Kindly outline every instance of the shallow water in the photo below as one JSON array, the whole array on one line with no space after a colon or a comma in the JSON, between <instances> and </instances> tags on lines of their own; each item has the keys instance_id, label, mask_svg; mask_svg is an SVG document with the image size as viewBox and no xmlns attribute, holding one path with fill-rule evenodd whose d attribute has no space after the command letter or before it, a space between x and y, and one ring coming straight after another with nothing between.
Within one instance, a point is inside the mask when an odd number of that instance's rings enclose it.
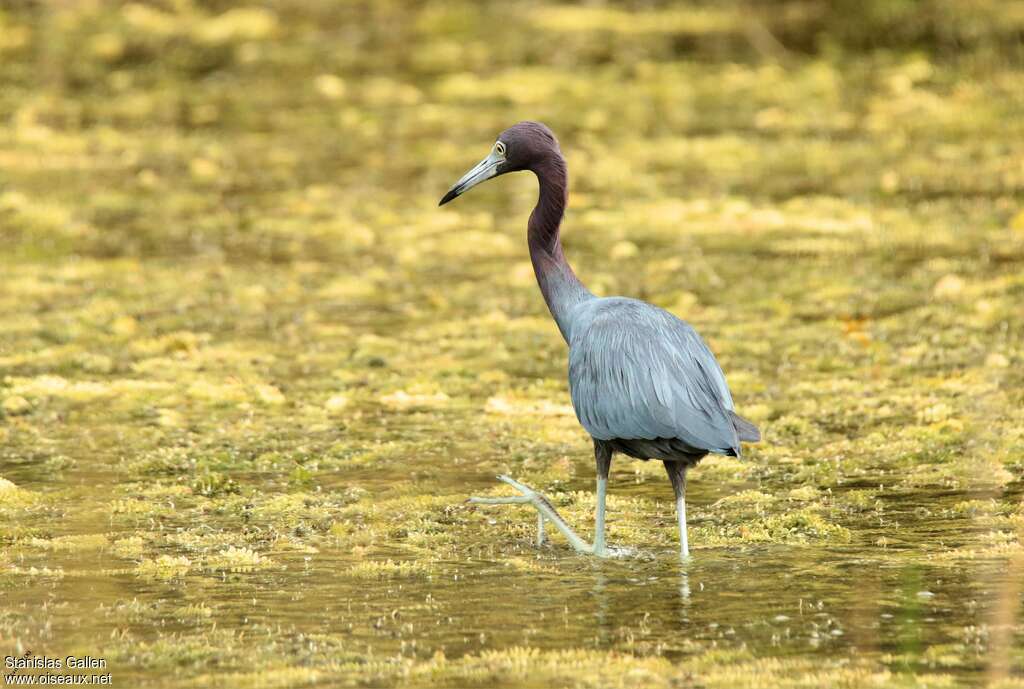
<instances>
[{"instance_id":1,"label":"shallow water","mask_svg":"<svg viewBox=\"0 0 1024 689\"><path fill-rule=\"evenodd\" d=\"M973 6L969 33L959 14L940 30L918 15L900 23L921 33L892 35L888 13L763 16L742 4L674 9L383 3L326 8L276 2L241 12L214 4L14 6L0 11L0 152L0 270L0 644L5 652L103 657L119 686L452 686L711 687L1020 686L1024 652L1021 606L1024 443L1021 306L1024 289L1024 93L1014 19ZM572 554L560 535L535 548L535 516L527 507L466 505L467 496L508 494L494 476L507 473L544 492L585 539L592 537L593 453L568 404L564 347L533 282L523 235L536 183L522 175L490 182L441 210L436 200L509 123L528 117L546 120L560 135L574 181L564 237L570 261L595 293L640 296L691 321L719 356L741 413L759 423L766 439L738 459L709 457L688 478L691 561L679 562L671 488L660 465L615 458L609 486L609 541L636 555L602 562ZM749 31L754 16L789 47L779 54Z\"/></svg>"}]
</instances>

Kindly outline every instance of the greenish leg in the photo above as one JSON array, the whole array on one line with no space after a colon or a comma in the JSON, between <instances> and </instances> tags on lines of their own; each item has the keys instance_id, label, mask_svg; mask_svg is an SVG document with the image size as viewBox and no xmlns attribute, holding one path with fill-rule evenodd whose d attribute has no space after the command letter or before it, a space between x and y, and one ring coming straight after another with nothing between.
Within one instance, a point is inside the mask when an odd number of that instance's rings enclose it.
<instances>
[{"instance_id":1,"label":"greenish leg","mask_svg":"<svg viewBox=\"0 0 1024 689\"><path fill-rule=\"evenodd\" d=\"M566 538L575 551L587 554L593 554L593 546L578 536L564 520L546 497L529 487L505 475L500 475L498 479L508 484L520 492L519 496L487 498L477 497L468 498L468 502L476 504L531 504L538 512L538 541L540 541L544 533L542 524L544 520L551 522Z\"/></svg>"},{"instance_id":2,"label":"greenish leg","mask_svg":"<svg viewBox=\"0 0 1024 689\"><path fill-rule=\"evenodd\" d=\"M467 502L477 504L530 504L538 511L537 546L543 545L546 537L545 522L550 522L566 537L573 549L578 552L603 557L621 555L624 551L607 548L605 536L607 482L612 454L610 448L604 443L595 440L595 455L597 463L597 500L595 512L595 532L593 545L580 538L564 520L546 497L529 487L507 476L497 477L520 492L519 496L487 498L479 497L470 497Z\"/></svg>"},{"instance_id":3,"label":"greenish leg","mask_svg":"<svg viewBox=\"0 0 1024 689\"><path fill-rule=\"evenodd\" d=\"M605 536L606 504L607 482L607 477L603 477L599 475L597 479L597 498L595 514L594 554L598 556L602 556L606 555Z\"/></svg>"},{"instance_id":4,"label":"greenish leg","mask_svg":"<svg viewBox=\"0 0 1024 689\"><path fill-rule=\"evenodd\" d=\"M686 474L689 467L687 463L683 462L665 461L664 465L675 492L677 516L680 538L680 555L684 560L689 558L689 552L687 531L685 498L686 482Z\"/></svg>"},{"instance_id":5,"label":"greenish leg","mask_svg":"<svg viewBox=\"0 0 1024 689\"><path fill-rule=\"evenodd\" d=\"M685 558L689 557L688 539L686 517L685 495L681 494L676 501L678 523L680 535L680 547L681 557ZM684 478L684 487L685 485L685 476Z\"/></svg>"},{"instance_id":6,"label":"greenish leg","mask_svg":"<svg viewBox=\"0 0 1024 689\"><path fill-rule=\"evenodd\" d=\"M605 538L606 526L606 507L607 485L612 455L612 451L608 445L600 441L594 440L597 480L597 488L595 516L594 554L603 558L608 555Z\"/></svg>"}]
</instances>

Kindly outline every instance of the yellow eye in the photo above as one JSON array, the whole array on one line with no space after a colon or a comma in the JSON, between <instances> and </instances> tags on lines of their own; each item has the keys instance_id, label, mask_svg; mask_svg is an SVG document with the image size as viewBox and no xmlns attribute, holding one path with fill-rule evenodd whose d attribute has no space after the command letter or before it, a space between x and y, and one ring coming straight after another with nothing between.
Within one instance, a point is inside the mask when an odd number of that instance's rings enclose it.
<instances>
[{"instance_id":1,"label":"yellow eye","mask_svg":"<svg viewBox=\"0 0 1024 689\"><path fill-rule=\"evenodd\" d=\"M494 148L496 153L501 156L504 156L506 152L506 147L501 141L497 141Z\"/></svg>"}]
</instances>

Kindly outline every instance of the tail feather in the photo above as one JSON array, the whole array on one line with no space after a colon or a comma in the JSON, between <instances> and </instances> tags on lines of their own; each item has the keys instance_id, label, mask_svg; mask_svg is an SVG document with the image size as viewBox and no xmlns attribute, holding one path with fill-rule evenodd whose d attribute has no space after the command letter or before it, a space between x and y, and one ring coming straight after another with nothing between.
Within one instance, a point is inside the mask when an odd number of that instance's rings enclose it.
<instances>
[{"instance_id":1,"label":"tail feather","mask_svg":"<svg viewBox=\"0 0 1024 689\"><path fill-rule=\"evenodd\" d=\"M739 440L749 442L757 442L761 440L761 434L758 428L751 422L745 419L734 412L729 412Z\"/></svg>"}]
</instances>

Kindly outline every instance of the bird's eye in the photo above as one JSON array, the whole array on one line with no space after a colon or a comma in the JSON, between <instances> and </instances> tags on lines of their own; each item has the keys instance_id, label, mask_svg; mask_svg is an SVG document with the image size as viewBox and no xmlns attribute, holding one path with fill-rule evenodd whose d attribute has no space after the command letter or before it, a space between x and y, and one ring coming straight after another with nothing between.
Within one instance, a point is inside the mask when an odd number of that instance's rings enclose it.
<instances>
[{"instance_id":1,"label":"bird's eye","mask_svg":"<svg viewBox=\"0 0 1024 689\"><path fill-rule=\"evenodd\" d=\"M500 141L495 143L495 150L498 155L503 156L506 154L506 148L504 144Z\"/></svg>"}]
</instances>

